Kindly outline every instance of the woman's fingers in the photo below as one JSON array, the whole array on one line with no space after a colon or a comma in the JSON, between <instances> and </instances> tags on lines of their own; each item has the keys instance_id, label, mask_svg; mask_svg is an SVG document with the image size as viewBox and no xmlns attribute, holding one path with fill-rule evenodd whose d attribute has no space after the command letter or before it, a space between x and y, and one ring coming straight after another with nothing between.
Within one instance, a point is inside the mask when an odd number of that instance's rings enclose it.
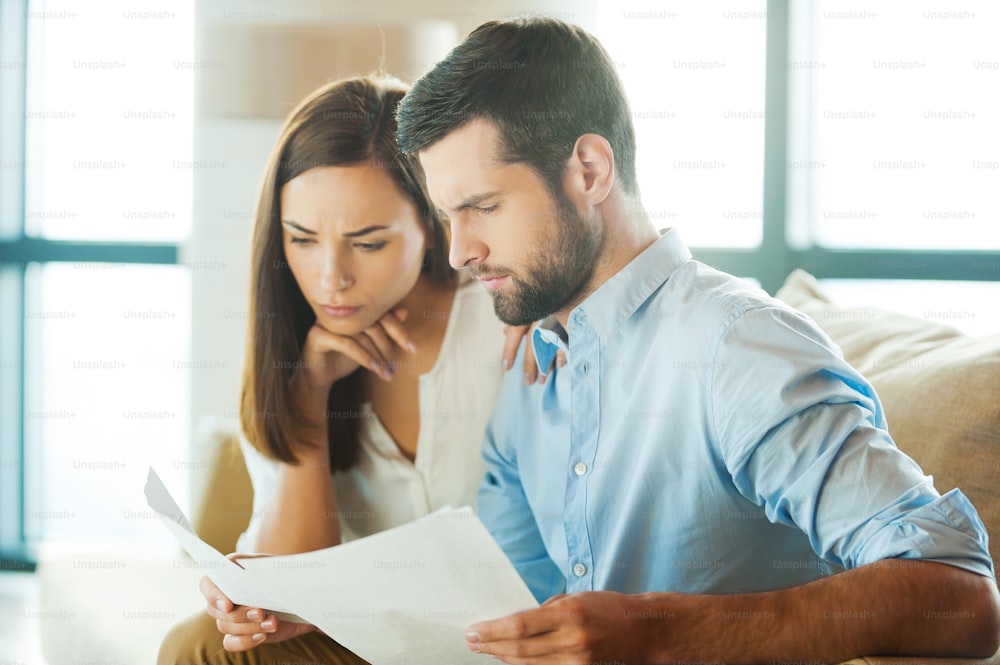
<instances>
[{"instance_id":1,"label":"woman's fingers","mask_svg":"<svg viewBox=\"0 0 1000 665\"><path fill-rule=\"evenodd\" d=\"M502 356L503 367L505 371L511 368L516 357L522 339L525 345L524 362L524 385L530 385L536 382L545 383L548 374L552 369L551 363L544 373L539 371L534 354L534 348L531 342L531 336L538 323L534 323L528 326L506 326L504 330L505 340ZM565 352L558 351L554 360L554 365L560 368L566 365Z\"/></svg>"},{"instance_id":2,"label":"woman's fingers","mask_svg":"<svg viewBox=\"0 0 1000 665\"><path fill-rule=\"evenodd\" d=\"M353 345L362 348L370 360L363 365L379 376L384 380L389 381L392 377L392 367L391 358L386 358L373 338L364 333L348 338L342 338L348 346Z\"/></svg>"},{"instance_id":3,"label":"woman's fingers","mask_svg":"<svg viewBox=\"0 0 1000 665\"><path fill-rule=\"evenodd\" d=\"M264 642L275 643L284 641L315 630L314 626L307 624L286 621L280 622L272 615L268 615L264 621L259 624L252 624L233 627L237 632L227 633L223 640L223 646L228 651L243 651L257 646Z\"/></svg>"},{"instance_id":4,"label":"woman's fingers","mask_svg":"<svg viewBox=\"0 0 1000 665\"><path fill-rule=\"evenodd\" d=\"M235 652L245 651L257 646L266 640L267 634L262 632L258 632L250 635L225 634L223 640L223 646L226 651Z\"/></svg>"},{"instance_id":5,"label":"woman's fingers","mask_svg":"<svg viewBox=\"0 0 1000 665\"><path fill-rule=\"evenodd\" d=\"M229 651L240 651L252 648L263 642L268 636L277 632L279 628L279 622L272 614L265 615L262 610L254 608L245 610L245 621L221 619L217 619L216 624L219 631L224 633L223 644L224 648ZM232 618L237 619L238 615Z\"/></svg>"},{"instance_id":6,"label":"woman's fingers","mask_svg":"<svg viewBox=\"0 0 1000 665\"><path fill-rule=\"evenodd\" d=\"M401 348L411 353L415 353L417 349L415 344L403 325L407 317L408 313L405 309L399 307L388 312L379 320L377 325L381 325L387 335Z\"/></svg>"},{"instance_id":7,"label":"woman's fingers","mask_svg":"<svg viewBox=\"0 0 1000 665\"><path fill-rule=\"evenodd\" d=\"M367 337L373 344L382 359L383 365L382 369L387 371L390 379L396 368L395 359L395 355L392 342L384 329L380 323L376 324L362 332L362 336ZM382 378L386 378L384 373Z\"/></svg>"},{"instance_id":8,"label":"woman's fingers","mask_svg":"<svg viewBox=\"0 0 1000 665\"><path fill-rule=\"evenodd\" d=\"M539 372L535 358L533 344L530 343L530 336L536 324L532 324L527 334L528 336L525 341L524 364L524 385L531 385L537 381L540 383L544 383L546 379L546 375Z\"/></svg>"},{"instance_id":9,"label":"woman's fingers","mask_svg":"<svg viewBox=\"0 0 1000 665\"><path fill-rule=\"evenodd\" d=\"M502 366L505 371L513 367L514 361L519 347L522 340L531 328L531 326L505 326L504 330L505 340L502 353Z\"/></svg>"},{"instance_id":10,"label":"woman's fingers","mask_svg":"<svg viewBox=\"0 0 1000 665\"><path fill-rule=\"evenodd\" d=\"M342 354L358 365L362 366L387 379L388 375L384 373L387 363L371 339L364 335L352 337L336 335L320 328L321 332L316 336L315 345L315 350L319 352L333 352ZM349 372L337 373L341 375L333 378L338 381Z\"/></svg>"},{"instance_id":11,"label":"woman's fingers","mask_svg":"<svg viewBox=\"0 0 1000 665\"><path fill-rule=\"evenodd\" d=\"M199 582L199 588L206 601L208 613L213 616L217 616L212 612L229 613L235 608L230 599L213 583L209 577L203 576Z\"/></svg>"}]
</instances>

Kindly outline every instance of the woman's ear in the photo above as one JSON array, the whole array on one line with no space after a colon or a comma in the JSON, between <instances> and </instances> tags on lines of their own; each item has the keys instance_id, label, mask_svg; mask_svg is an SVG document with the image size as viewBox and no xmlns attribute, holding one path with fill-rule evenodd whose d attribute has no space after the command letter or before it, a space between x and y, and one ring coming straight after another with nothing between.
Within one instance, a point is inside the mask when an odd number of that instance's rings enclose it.
<instances>
[{"instance_id":1,"label":"woman's ear","mask_svg":"<svg viewBox=\"0 0 1000 665\"><path fill-rule=\"evenodd\" d=\"M613 151L608 140L599 135L590 133L579 136L564 170L564 189L571 200L583 205L597 205L604 201L608 196L614 183L615 169Z\"/></svg>"}]
</instances>

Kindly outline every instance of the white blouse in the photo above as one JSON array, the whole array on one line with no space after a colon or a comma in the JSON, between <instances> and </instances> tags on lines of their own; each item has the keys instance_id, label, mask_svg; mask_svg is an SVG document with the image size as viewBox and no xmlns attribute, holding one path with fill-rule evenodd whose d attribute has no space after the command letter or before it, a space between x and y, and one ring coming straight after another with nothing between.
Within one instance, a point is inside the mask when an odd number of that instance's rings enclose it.
<instances>
[{"instance_id":1,"label":"white blouse","mask_svg":"<svg viewBox=\"0 0 1000 665\"><path fill-rule=\"evenodd\" d=\"M416 456L412 463L402 454L367 401L361 407L366 415L359 430L360 452L359 463L349 471L333 473L332 478L344 542L404 524L444 506L475 506L477 489L485 471L480 453L483 435L499 389L502 373L503 324L495 317L491 298L481 285L462 272L439 354L432 369L419 377L420 425ZM240 443L253 488L253 513L247 529L237 541L237 552L254 553L262 517L276 490L279 462L267 459L241 436Z\"/></svg>"}]
</instances>

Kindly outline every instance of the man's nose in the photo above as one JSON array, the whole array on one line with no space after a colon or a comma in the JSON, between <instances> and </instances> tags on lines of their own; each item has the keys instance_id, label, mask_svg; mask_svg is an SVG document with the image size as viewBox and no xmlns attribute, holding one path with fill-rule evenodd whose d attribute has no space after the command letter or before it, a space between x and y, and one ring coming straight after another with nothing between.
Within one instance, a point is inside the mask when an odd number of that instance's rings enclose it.
<instances>
[{"instance_id":1,"label":"man's nose","mask_svg":"<svg viewBox=\"0 0 1000 665\"><path fill-rule=\"evenodd\" d=\"M451 239L449 257L449 262L453 268L458 269L482 263L488 254L487 246L472 231L467 223L453 219L451 226Z\"/></svg>"}]
</instances>

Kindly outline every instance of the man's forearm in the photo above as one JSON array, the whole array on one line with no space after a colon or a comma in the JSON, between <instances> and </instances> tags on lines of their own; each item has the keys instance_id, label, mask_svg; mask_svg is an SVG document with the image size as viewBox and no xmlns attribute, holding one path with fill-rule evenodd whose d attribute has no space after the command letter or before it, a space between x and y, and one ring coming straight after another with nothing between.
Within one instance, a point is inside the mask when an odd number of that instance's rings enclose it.
<instances>
[{"instance_id":1,"label":"man's forearm","mask_svg":"<svg viewBox=\"0 0 1000 665\"><path fill-rule=\"evenodd\" d=\"M836 662L863 655L901 655L987 657L996 652L1000 638L1000 606L995 581L945 564L894 559L868 565L791 589L753 594L713 595L643 594L637 597L635 618L647 624L638 633L648 636L653 662L720 661L729 663Z\"/></svg>"}]
</instances>

